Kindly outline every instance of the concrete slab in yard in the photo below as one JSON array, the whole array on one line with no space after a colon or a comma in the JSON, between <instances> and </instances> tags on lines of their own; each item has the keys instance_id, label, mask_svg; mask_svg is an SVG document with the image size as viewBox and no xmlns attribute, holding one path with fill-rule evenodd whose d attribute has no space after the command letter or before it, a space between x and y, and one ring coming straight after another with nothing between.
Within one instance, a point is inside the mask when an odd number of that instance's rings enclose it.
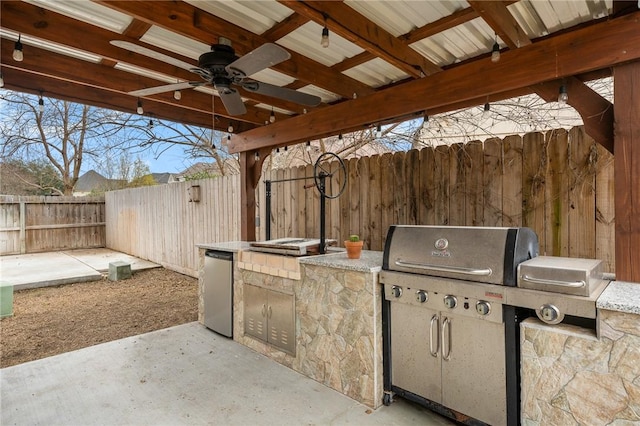
<instances>
[{"instance_id":1,"label":"concrete slab in yard","mask_svg":"<svg viewBox=\"0 0 640 426\"><path fill-rule=\"evenodd\" d=\"M119 252L104 248L99 248L97 249L83 249L64 251L64 253L76 259L98 271L103 272L108 272L109 268L109 263L117 261L123 261L131 264L131 270L134 271L159 267L158 264Z\"/></svg>"},{"instance_id":2,"label":"concrete slab in yard","mask_svg":"<svg viewBox=\"0 0 640 426\"><path fill-rule=\"evenodd\" d=\"M51 252L4 256L0 256L0 279L14 286L14 290L100 280L103 273L107 273L109 269L109 263L117 261L123 261L131 264L132 271L159 267L160 265L109 249L97 248L99 249L88 249L70 250L62 252Z\"/></svg>"},{"instance_id":3,"label":"concrete slab in yard","mask_svg":"<svg viewBox=\"0 0 640 426\"><path fill-rule=\"evenodd\" d=\"M3 281L10 283L14 286L14 290L72 283L100 280L103 277L101 273L72 257L60 252L50 252L5 256L0 257L0 274Z\"/></svg>"}]
</instances>

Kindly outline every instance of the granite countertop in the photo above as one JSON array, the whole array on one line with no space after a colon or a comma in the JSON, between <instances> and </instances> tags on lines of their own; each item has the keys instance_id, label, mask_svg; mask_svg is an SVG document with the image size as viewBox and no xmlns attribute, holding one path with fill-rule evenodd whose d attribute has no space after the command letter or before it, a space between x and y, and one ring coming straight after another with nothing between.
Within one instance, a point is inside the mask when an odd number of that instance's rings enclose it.
<instances>
[{"instance_id":1,"label":"granite countertop","mask_svg":"<svg viewBox=\"0 0 640 426\"><path fill-rule=\"evenodd\" d=\"M360 259L351 259L347 258L346 252L333 253L299 258L299 264L321 266L354 271L367 272L377 272L381 270L383 253L379 251L373 251L363 250Z\"/></svg>"},{"instance_id":2,"label":"granite countertop","mask_svg":"<svg viewBox=\"0 0 640 426\"><path fill-rule=\"evenodd\" d=\"M631 313L640 315L640 283L634 283L618 281L612 281L602 293L597 300L597 308L627 313Z\"/></svg>"},{"instance_id":3,"label":"granite countertop","mask_svg":"<svg viewBox=\"0 0 640 426\"><path fill-rule=\"evenodd\" d=\"M236 253L240 251L247 250L250 248L250 243L243 241L233 241L229 242L225 242L207 243L196 244L197 247L205 249L209 249L230 252Z\"/></svg>"}]
</instances>

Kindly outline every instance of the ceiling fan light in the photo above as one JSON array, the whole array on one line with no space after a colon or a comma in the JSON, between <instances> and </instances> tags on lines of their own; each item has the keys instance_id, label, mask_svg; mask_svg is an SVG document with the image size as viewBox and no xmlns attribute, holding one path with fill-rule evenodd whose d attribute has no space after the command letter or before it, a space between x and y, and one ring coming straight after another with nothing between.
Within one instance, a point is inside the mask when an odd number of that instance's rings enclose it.
<instances>
[{"instance_id":1,"label":"ceiling fan light","mask_svg":"<svg viewBox=\"0 0 640 426\"><path fill-rule=\"evenodd\" d=\"M175 90L173 95L174 99L178 101L181 100L182 95L180 90Z\"/></svg>"},{"instance_id":2,"label":"ceiling fan light","mask_svg":"<svg viewBox=\"0 0 640 426\"><path fill-rule=\"evenodd\" d=\"M500 47L496 40L493 46L492 51L491 57L491 61L494 63L498 62L500 59Z\"/></svg>"},{"instance_id":3,"label":"ceiling fan light","mask_svg":"<svg viewBox=\"0 0 640 426\"><path fill-rule=\"evenodd\" d=\"M22 62L24 58L23 53L23 46L20 40L20 34L18 39L15 43L13 52L12 56L14 60L18 62Z\"/></svg>"},{"instance_id":4,"label":"ceiling fan light","mask_svg":"<svg viewBox=\"0 0 640 426\"><path fill-rule=\"evenodd\" d=\"M330 44L329 37L329 31L327 27L325 26L322 31L321 42L321 46L324 48L328 48Z\"/></svg>"}]
</instances>

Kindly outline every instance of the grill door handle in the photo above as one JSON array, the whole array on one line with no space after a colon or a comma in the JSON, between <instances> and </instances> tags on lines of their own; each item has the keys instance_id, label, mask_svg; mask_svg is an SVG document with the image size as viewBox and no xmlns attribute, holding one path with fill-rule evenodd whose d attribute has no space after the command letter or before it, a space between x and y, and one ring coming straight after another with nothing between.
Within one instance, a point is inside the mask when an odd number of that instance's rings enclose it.
<instances>
[{"instance_id":1,"label":"grill door handle","mask_svg":"<svg viewBox=\"0 0 640 426\"><path fill-rule=\"evenodd\" d=\"M434 357L438 357L439 343L439 337L438 330L439 332L438 321L438 315L434 314L431 319L430 324L430 333L429 338L430 350L430 354ZM434 329L435 331L435 349L434 346Z\"/></svg>"},{"instance_id":2,"label":"grill door handle","mask_svg":"<svg viewBox=\"0 0 640 426\"><path fill-rule=\"evenodd\" d=\"M414 268L423 270L427 271L456 273L469 275L476 276L488 276L492 274L492 269L488 268L481 269L477 268L456 267L448 266L443 266L426 264L402 261L403 260L398 260L394 262L397 266Z\"/></svg>"},{"instance_id":3,"label":"grill door handle","mask_svg":"<svg viewBox=\"0 0 640 426\"><path fill-rule=\"evenodd\" d=\"M451 352L451 342L450 323L450 319L447 317L445 317L442 323L442 354L443 360L449 361ZM445 348L445 342L446 344L446 351Z\"/></svg>"},{"instance_id":4,"label":"grill door handle","mask_svg":"<svg viewBox=\"0 0 640 426\"><path fill-rule=\"evenodd\" d=\"M572 282L565 281L553 280L538 278L531 277L527 275L523 275L522 278L525 281L536 284L558 286L574 288L583 288L586 286L586 282L581 280Z\"/></svg>"}]
</instances>

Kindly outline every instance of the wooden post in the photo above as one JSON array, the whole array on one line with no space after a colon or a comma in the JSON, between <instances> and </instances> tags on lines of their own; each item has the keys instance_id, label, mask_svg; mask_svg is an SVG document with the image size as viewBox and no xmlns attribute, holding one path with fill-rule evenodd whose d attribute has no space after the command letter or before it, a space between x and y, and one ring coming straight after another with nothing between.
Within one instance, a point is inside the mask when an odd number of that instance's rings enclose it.
<instances>
[{"instance_id":1,"label":"wooden post","mask_svg":"<svg viewBox=\"0 0 640 426\"><path fill-rule=\"evenodd\" d=\"M615 153L614 157L615 195L615 249L616 279L620 281L628 281L640 283L640 93L638 89L640 85L640 61L614 67L614 133Z\"/></svg>"},{"instance_id":2,"label":"wooden post","mask_svg":"<svg viewBox=\"0 0 640 426\"><path fill-rule=\"evenodd\" d=\"M241 200L241 225L241 241L256 241L256 234L255 211L256 205L255 190L259 181L261 173L262 165L266 156L270 154L270 150L264 148L259 151L259 158L256 160L256 151L246 151L240 153Z\"/></svg>"}]
</instances>

